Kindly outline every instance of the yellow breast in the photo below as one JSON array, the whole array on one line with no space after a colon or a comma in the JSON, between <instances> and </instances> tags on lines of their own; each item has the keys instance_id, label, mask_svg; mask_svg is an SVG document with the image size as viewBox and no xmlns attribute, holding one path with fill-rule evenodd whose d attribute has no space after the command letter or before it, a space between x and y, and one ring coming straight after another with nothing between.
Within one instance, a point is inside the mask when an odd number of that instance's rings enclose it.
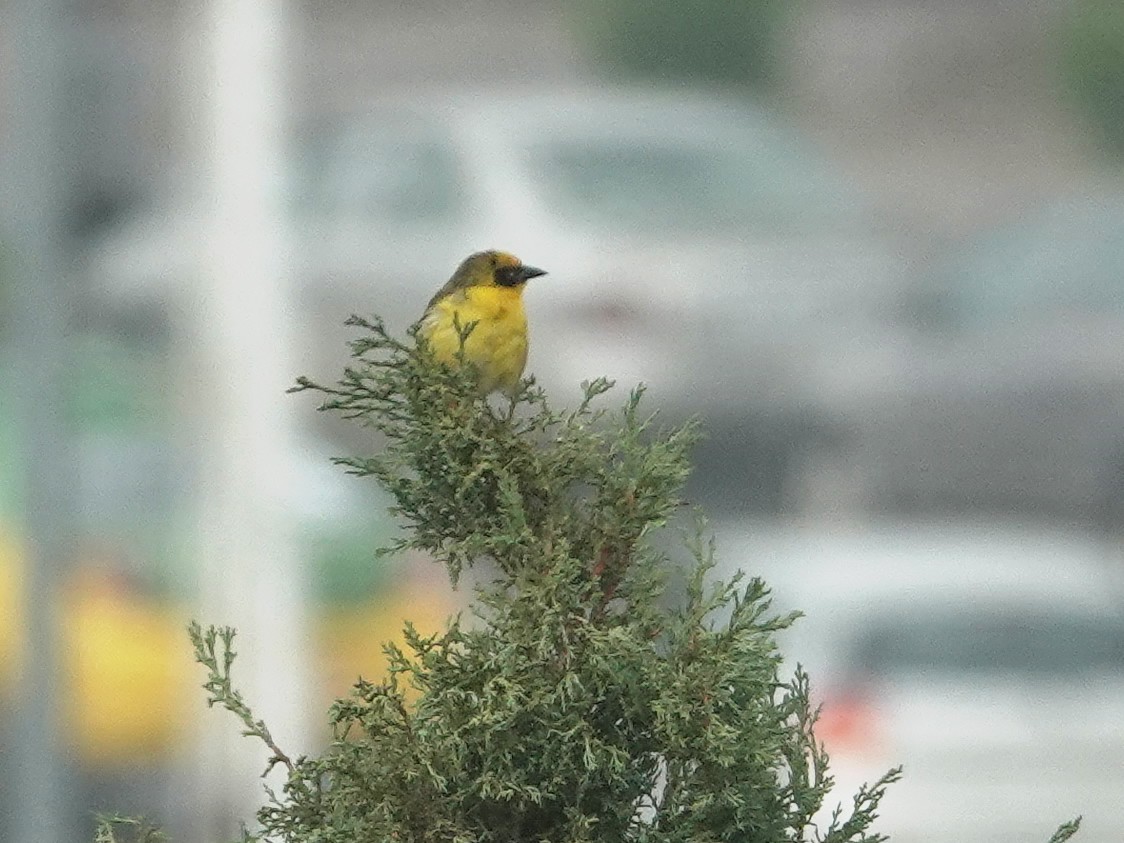
<instances>
[{"instance_id":1,"label":"yellow breast","mask_svg":"<svg viewBox=\"0 0 1124 843\"><path fill-rule=\"evenodd\" d=\"M446 362L453 362L460 347L459 336L454 323L454 315L461 326L476 321L475 327L465 343L465 356L479 370L481 392L488 393L498 390L510 393L516 387L525 367L528 347L526 318L522 298L522 289L490 286L474 286L452 294L434 304L423 321L422 332L438 358Z\"/></svg>"}]
</instances>

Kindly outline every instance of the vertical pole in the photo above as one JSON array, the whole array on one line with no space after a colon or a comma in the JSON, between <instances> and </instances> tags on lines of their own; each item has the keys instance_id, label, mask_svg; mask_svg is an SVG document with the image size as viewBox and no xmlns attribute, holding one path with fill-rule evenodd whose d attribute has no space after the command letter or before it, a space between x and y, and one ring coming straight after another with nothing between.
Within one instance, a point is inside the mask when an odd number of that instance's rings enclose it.
<instances>
[{"instance_id":1,"label":"vertical pole","mask_svg":"<svg viewBox=\"0 0 1124 843\"><path fill-rule=\"evenodd\" d=\"M60 724L58 595L60 582L73 549L75 462L64 414L64 381L68 363L67 326L72 283L64 222L67 199L67 161L62 151L65 93L65 52L61 0L13 0L4 26L12 71L3 96L11 156L2 166L3 202L0 239L8 248L12 286L9 325L15 359L14 409L16 413L23 486L22 583L23 648L13 745L14 763L11 794L5 800L12 813L7 830L10 839L34 843L61 843L74 832L75 813L66 789L66 763Z\"/></svg>"},{"instance_id":2,"label":"vertical pole","mask_svg":"<svg viewBox=\"0 0 1124 843\"><path fill-rule=\"evenodd\" d=\"M239 632L234 678L257 716L265 720L278 744L293 756L306 750L307 679L304 658L305 630L301 580L291 521L285 509L292 489L292 400L284 394L293 377L284 213L281 193L286 89L283 83L284 16L281 0L205 0L199 121L202 183L198 284L186 292L193 350L191 404L202 462L200 493L201 622L236 626ZM268 753L262 745L238 736L232 717L204 711L204 747L197 798L219 810L203 837L231 836L226 819L250 820L253 808L263 803L260 776Z\"/></svg>"}]
</instances>

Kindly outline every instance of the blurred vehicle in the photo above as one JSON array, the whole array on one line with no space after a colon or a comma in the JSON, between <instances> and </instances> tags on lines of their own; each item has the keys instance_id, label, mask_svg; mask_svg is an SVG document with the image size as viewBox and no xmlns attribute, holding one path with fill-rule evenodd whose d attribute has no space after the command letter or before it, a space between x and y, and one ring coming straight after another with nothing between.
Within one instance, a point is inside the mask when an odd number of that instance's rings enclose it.
<instances>
[{"instance_id":1,"label":"blurred vehicle","mask_svg":"<svg viewBox=\"0 0 1124 843\"><path fill-rule=\"evenodd\" d=\"M836 784L819 819L822 829L837 803L847 808L859 786L902 764L905 778L889 788L874 829L896 841L1045 841L1059 823L1083 814L1082 839L1095 843L1120 840L1124 817L1124 594L1121 590L1122 549L1073 533L979 524L893 525L853 529L782 528L719 532L719 560L765 578L773 590L777 611L801 610L805 615L779 638L788 667L801 663L808 669L815 701L823 706L815 734L827 747Z\"/></svg>"},{"instance_id":2,"label":"blurred vehicle","mask_svg":"<svg viewBox=\"0 0 1124 843\"><path fill-rule=\"evenodd\" d=\"M1045 514L1120 527L1124 509L1124 194L1061 201L1016 224L984 235L936 264L918 283L903 307L903 332L897 348L847 397L859 433L859 471L875 509L948 509Z\"/></svg>"},{"instance_id":3,"label":"blurred vehicle","mask_svg":"<svg viewBox=\"0 0 1124 843\"><path fill-rule=\"evenodd\" d=\"M605 374L627 389L641 380L652 388L650 403L674 422L701 413L710 433L701 473L732 476L725 491L755 489L775 507L791 454L832 430L832 420L819 400L813 369L845 367L848 350L873 334L895 273L895 257L865 217L862 206L815 154L768 112L747 102L698 91L594 88L553 92L440 94L372 104L360 114L328 115L313 121L296 145L291 172L278 175L292 193L292 260L303 332L317 346L321 368L338 372L342 358L339 322L350 312L378 312L399 332L419 316L426 300L465 255L478 248L504 248L551 272L533 283L526 297L532 333L529 369L555 397L573 403L580 382ZM167 296L191 275L191 240L199 215L155 210L103 241L91 260L101 289L115 299Z\"/></svg>"}]
</instances>

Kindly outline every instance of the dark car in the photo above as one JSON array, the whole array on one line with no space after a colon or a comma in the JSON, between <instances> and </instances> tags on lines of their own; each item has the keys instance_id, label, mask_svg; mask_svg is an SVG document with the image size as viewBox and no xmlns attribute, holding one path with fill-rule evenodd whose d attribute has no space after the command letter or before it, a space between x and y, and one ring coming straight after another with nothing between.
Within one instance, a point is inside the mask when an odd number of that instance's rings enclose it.
<instances>
[{"instance_id":1,"label":"dark car","mask_svg":"<svg viewBox=\"0 0 1124 843\"><path fill-rule=\"evenodd\" d=\"M1080 198L1056 204L1018 223L986 234L933 266L905 301L903 331L882 362L848 398L858 437L855 465L869 503L879 510L954 510L1018 512L1117 524L1124 504L1124 196Z\"/></svg>"}]
</instances>

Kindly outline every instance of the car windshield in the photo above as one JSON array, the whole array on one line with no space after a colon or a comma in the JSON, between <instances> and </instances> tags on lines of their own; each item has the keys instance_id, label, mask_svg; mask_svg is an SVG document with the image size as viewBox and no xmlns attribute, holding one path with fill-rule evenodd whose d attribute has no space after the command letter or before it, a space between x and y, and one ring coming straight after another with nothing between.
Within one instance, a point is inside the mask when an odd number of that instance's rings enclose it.
<instances>
[{"instance_id":1,"label":"car windshield","mask_svg":"<svg viewBox=\"0 0 1124 843\"><path fill-rule=\"evenodd\" d=\"M461 215L466 200L460 167L452 147L432 126L382 117L380 121L351 126L341 132L332 126L307 139L300 149L295 199L300 213L334 218L349 217L371 218L376 224L394 226L447 225Z\"/></svg>"},{"instance_id":2,"label":"car windshield","mask_svg":"<svg viewBox=\"0 0 1124 843\"><path fill-rule=\"evenodd\" d=\"M1120 206L1098 207L1078 213L1060 209L1035 224L995 233L966 255L959 256L936 271L931 282L938 291L944 290L947 301L941 305L949 319L966 328L986 328L1016 320L1048 318L1061 314L1088 315L1124 312L1124 215Z\"/></svg>"},{"instance_id":3,"label":"car windshield","mask_svg":"<svg viewBox=\"0 0 1124 843\"><path fill-rule=\"evenodd\" d=\"M541 187L552 210L582 228L628 230L783 228L822 227L827 220L840 218L848 209L845 197L828 180L818 180L817 168L782 149L752 149L745 146L685 138L558 138L543 140L528 148L530 179Z\"/></svg>"},{"instance_id":4,"label":"car windshield","mask_svg":"<svg viewBox=\"0 0 1124 843\"><path fill-rule=\"evenodd\" d=\"M909 673L1013 673L1044 675L1070 675L1094 672L1124 672L1124 623L1093 617L1023 613L993 616L972 616L956 613L883 622L872 625L857 639L853 652L854 666L863 672L878 675Z\"/></svg>"}]
</instances>

